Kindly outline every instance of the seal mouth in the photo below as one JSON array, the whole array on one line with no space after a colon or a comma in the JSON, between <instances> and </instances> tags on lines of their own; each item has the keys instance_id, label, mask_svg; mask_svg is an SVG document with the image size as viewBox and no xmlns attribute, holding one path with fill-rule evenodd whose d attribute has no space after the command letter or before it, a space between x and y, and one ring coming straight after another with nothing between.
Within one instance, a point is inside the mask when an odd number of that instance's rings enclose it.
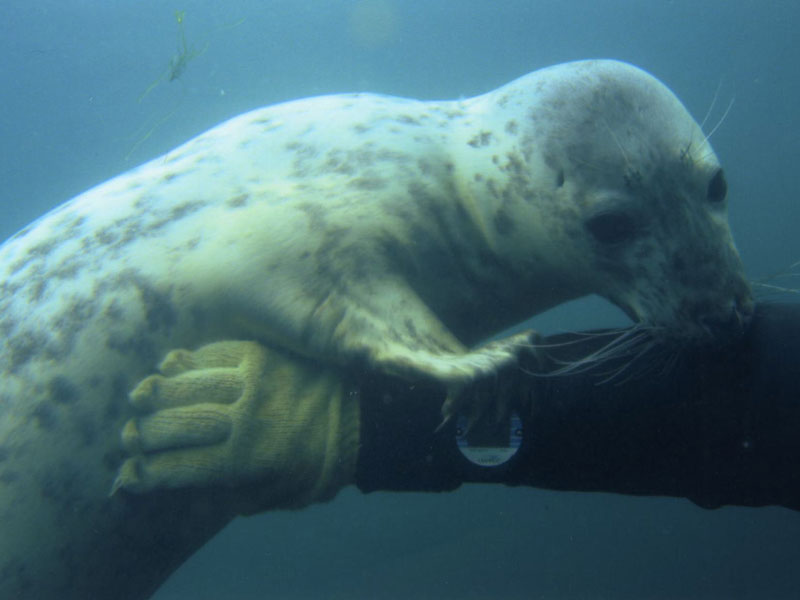
<instances>
[{"instance_id":1,"label":"seal mouth","mask_svg":"<svg viewBox=\"0 0 800 600\"><path fill-rule=\"evenodd\" d=\"M705 335L701 336L712 343L727 345L741 338L746 332L752 320L754 311L752 301L743 307L738 303L734 303L729 310L722 313L701 315L697 320L697 324Z\"/></svg>"},{"instance_id":2,"label":"seal mouth","mask_svg":"<svg viewBox=\"0 0 800 600\"><path fill-rule=\"evenodd\" d=\"M667 320L655 319L635 305L616 304L637 326L640 330L647 330L652 337L672 345L711 346L724 346L734 343L745 335L753 319L755 304L749 296L742 298L734 299L721 306L709 303L699 303L689 307L685 306L674 314L673 318Z\"/></svg>"},{"instance_id":3,"label":"seal mouth","mask_svg":"<svg viewBox=\"0 0 800 600\"><path fill-rule=\"evenodd\" d=\"M732 301L722 308L699 305L689 312L686 319L679 318L677 326L669 327L656 327L655 334L674 343L687 344L694 346L714 346L719 347L731 345L741 339L747 331L753 319L755 304L750 298Z\"/></svg>"}]
</instances>

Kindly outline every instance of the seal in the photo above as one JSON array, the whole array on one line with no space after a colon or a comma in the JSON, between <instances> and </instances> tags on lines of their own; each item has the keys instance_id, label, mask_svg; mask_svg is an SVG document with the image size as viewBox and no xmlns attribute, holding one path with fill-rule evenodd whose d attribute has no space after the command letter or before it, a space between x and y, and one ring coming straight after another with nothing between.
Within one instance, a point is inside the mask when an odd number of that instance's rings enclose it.
<instances>
[{"instance_id":1,"label":"seal","mask_svg":"<svg viewBox=\"0 0 800 600\"><path fill-rule=\"evenodd\" d=\"M656 335L686 343L708 342L741 330L754 310L750 292L727 222L725 177L707 138L674 94L650 74L616 61L584 61L536 71L487 94L460 101L425 102L368 94L325 96L260 109L229 120L159 158L83 193L24 229L0 247L3 349L0 358L0 521L0 597L80 597L119 585L119 570L98 569L97 563L124 562L128 589L148 589L177 559L142 565L128 548L146 547L149 522L175 533L210 520L185 509L168 526L160 516L180 506L177 500L149 501L107 494L121 459L119 431L132 414L126 394L168 350L228 339L253 340L331 365L359 365L404 377L440 380L459 399L459 390L513 362L532 339L528 332L475 346L492 335L563 301L593 293L606 297ZM180 557L203 541L196 536L178 544Z\"/></svg>"}]
</instances>

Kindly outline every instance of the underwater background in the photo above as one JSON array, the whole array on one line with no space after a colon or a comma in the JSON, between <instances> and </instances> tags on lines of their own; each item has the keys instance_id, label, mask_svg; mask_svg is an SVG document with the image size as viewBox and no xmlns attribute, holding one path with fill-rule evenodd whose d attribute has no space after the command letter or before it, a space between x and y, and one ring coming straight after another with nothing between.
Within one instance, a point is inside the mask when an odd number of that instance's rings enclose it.
<instances>
[{"instance_id":1,"label":"underwater background","mask_svg":"<svg viewBox=\"0 0 800 600\"><path fill-rule=\"evenodd\" d=\"M704 120L728 178L732 227L750 278L758 279L785 269L800 258L800 210L796 195L800 138L799 2L760 0L225 0L3 0L0 15L0 237L5 238L62 201L164 152L229 117L259 106L310 95L366 90L425 99L450 99L483 93L535 69L570 60L601 57L627 60L650 71L675 91L698 121ZM683 499L647 498L468 485L449 494L363 494L348 488L329 504L237 520L185 564L157 593L155 599L381 598L796 598L800 593L800 514L778 508L704 510ZM625 324L625 317L602 301L591 299L572 303L534 319L533 325L544 333Z\"/></svg>"}]
</instances>

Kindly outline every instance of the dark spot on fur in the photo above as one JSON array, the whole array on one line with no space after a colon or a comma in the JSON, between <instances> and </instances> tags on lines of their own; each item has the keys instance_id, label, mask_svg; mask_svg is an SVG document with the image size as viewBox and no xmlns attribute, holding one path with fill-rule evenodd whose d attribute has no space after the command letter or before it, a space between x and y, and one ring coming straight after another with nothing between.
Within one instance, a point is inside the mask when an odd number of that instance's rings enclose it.
<instances>
[{"instance_id":1,"label":"dark spot on fur","mask_svg":"<svg viewBox=\"0 0 800 600\"><path fill-rule=\"evenodd\" d=\"M113 333L109 335L106 341L107 348L118 352L124 355L128 355L132 354L138 357L140 361L146 364L150 364L155 365L158 359L158 353L154 343L148 336L141 332L129 337L125 337L117 333Z\"/></svg>"},{"instance_id":2,"label":"dark spot on fur","mask_svg":"<svg viewBox=\"0 0 800 600\"><path fill-rule=\"evenodd\" d=\"M509 173L515 177L519 177L523 176L525 169L524 165L521 159L515 154L511 153L507 154L508 161L502 168L503 171Z\"/></svg>"},{"instance_id":3,"label":"dark spot on fur","mask_svg":"<svg viewBox=\"0 0 800 600\"><path fill-rule=\"evenodd\" d=\"M16 320L9 316L4 318L0 322L0 337L5 338L10 337L19 324Z\"/></svg>"},{"instance_id":4,"label":"dark spot on fur","mask_svg":"<svg viewBox=\"0 0 800 600\"><path fill-rule=\"evenodd\" d=\"M113 243L118 237L118 233L110 227L106 227L106 228L96 231L94 235L95 238L100 245L109 245Z\"/></svg>"},{"instance_id":5,"label":"dark spot on fur","mask_svg":"<svg viewBox=\"0 0 800 600\"><path fill-rule=\"evenodd\" d=\"M39 428L50 431L56 427L58 420L56 412L51 405L44 403L39 403L32 412L32 416Z\"/></svg>"},{"instance_id":6,"label":"dark spot on fur","mask_svg":"<svg viewBox=\"0 0 800 600\"><path fill-rule=\"evenodd\" d=\"M304 178L311 173L313 167L316 163L314 161L318 154L318 150L313 146L298 143L296 147L291 143L286 146L294 152L294 159L292 165L292 176L298 178Z\"/></svg>"},{"instance_id":7,"label":"dark spot on fur","mask_svg":"<svg viewBox=\"0 0 800 600\"><path fill-rule=\"evenodd\" d=\"M351 180L349 184L353 187L364 190L378 190L383 188L387 185L384 179L376 177L359 177Z\"/></svg>"},{"instance_id":8,"label":"dark spot on fur","mask_svg":"<svg viewBox=\"0 0 800 600\"><path fill-rule=\"evenodd\" d=\"M32 257L46 257L59 243L59 239L50 239L33 246L28 250L27 254Z\"/></svg>"},{"instance_id":9,"label":"dark spot on fur","mask_svg":"<svg viewBox=\"0 0 800 600\"><path fill-rule=\"evenodd\" d=\"M496 182L491 178L489 178L486 183L486 186L489 193L493 198L499 198L500 194L497 188Z\"/></svg>"},{"instance_id":10,"label":"dark spot on fur","mask_svg":"<svg viewBox=\"0 0 800 600\"><path fill-rule=\"evenodd\" d=\"M353 126L353 130L358 134L362 134L368 132L371 128L371 127L367 125L362 123L359 123Z\"/></svg>"},{"instance_id":11,"label":"dark spot on fur","mask_svg":"<svg viewBox=\"0 0 800 600\"><path fill-rule=\"evenodd\" d=\"M95 300L91 298L77 298L72 301L67 309L68 314L76 321L78 321L79 328L83 328L84 323L90 319L94 315L97 310L97 305Z\"/></svg>"},{"instance_id":12,"label":"dark spot on fur","mask_svg":"<svg viewBox=\"0 0 800 600\"><path fill-rule=\"evenodd\" d=\"M492 137L492 133L488 131L482 131L477 134L467 142L469 146L476 147L483 147L488 146L490 142Z\"/></svg>"},{"instance_id":13,"label":"dark spot on fur","mask_svg":"<svg viewBox=\"0 0 800 600\"><path fill-rule=\"evenodd\" d=\"M326 227L327 223L325 216L325 212L320 205L308 203L299 204L297 208L305 213L309 222L309 229L312 231L324 231Z\"/></svg>"},{"instance_id":14,"label":"dark spot on fur","mask_svg":"<svg viewBox=\"0 0 800 600\"><path fill-rule=\"evenodd\" d=\"M51 278L67 280L72 279L84 268L86 262L79 260L74 254L63 261L62 263L50 270L49 275Z\"/></svg>"},{"instance_id":15,"label":"dark spot on fur","mask_svg":"<svg viewBox=\"0 0 800 600\"><path fill-rule=\"evenodd\" d=\"M78 399L79 395L78 388L66 377L62 375L57 375L51 379L48 385L48 392L51 399L60 404L72 404Z\"/></svg>"},{"instance_id":16,"label":"dark spot on fur","mask_svg":"<svg viewBox=\"0 0 800 600\"><path fill-rule=\"evenodd\" d=\"M558 173L556 181L556 186L560 188L564 185L565 181L565 175L563 170L559 170Z\"/></svg>"},{"instance_id":17,"label":"dark spot on fur","mask_svg":"<svg viewBox=\"0 0 800 600\"><path fill-rule=\"evenodd\" d=\"M28 289L29 300L31 303L38 302L42 297L47 287L47 280L43 278L38 278L30 281L29 284L29 291Z\"/></svg>"},{"instance_id":18,"label":"dark spot on fur","mask_svg":"<svg viewBox=\"0 0 800 600\"><path fill-rule=\"evenodd\" d=\"M409 115L400 115L394 120L400 123L408 125L414 125L418 126L422 125L421 121L418 119Z\"/></svg>"},{"instance_id":19,"label":"dark spot on fur","mask_svg":"<svg viewBox=\"0 0 800 600\"><path fill-rule=\"evenodd\" d=\"M124 315L124 311L120 306L118 300L114 299L106 308L103 314L107 318L112 321L118 322L123 319Z\"/></svg>"},{"instance_id":20,"label":"dark spot on fur","mask_svg":"<svg viewBox=\"0 0 800 600\"><path fill-rule=\"evenodd\" d=\"M7 341L7 346L10 363L10 370L14 371L31 359L33 355L41 351L45 345L46 341L42 334L28 331L15 336Z\"/></svg>"},{"instance_id":21,"label":"dark spot on fur","mask_svg":"<svg viewBox=\"0 0 800 600\"><path fill-rule=\"evenodd\" d=\"M61 222L59 222L58 227L64 229L64 238L73 238L79 234L79 231L86 219L83 215L76 217L72 215L65 215Z\"/></svg>"},{"instance_id":22,"label":"dark spot on fur","mask_svg":"<svg viewBox=\"0 0 800 600\"><path fill-rule=\"evenodd\" d=\"M408 333L413 339L418 340L419 336L415 326L413 320L409 318L405 318L404 324Z\"/></svg>"},{"instance_id":23,"label":"dark spot on fur","mask_svg":"<svg viewBox=\"0 0 800 600\"><path fill-rule=\"evenodd\" d=\"M166 183L171 181L180 176L183 173L179 173L173 172L167 174L162 177L161 181L162 183Z\"/></svg>"},{"instance_id":24,"label":"dark spot on fur","mask_svg":"<svg viewBox=\"0 0 800 600\"><path fill-rule=\"evenodd\" d=\"M516 121L512 119L512 120L508 121L505 126L505 131L510 134L513 135L517 134L518 130L518 125Z\"/></svg>"},{"instance_id":25,"label":"dark spot on fur","mask_svg":"<svg viewBox=\"0 0 800 600\"><path fill-rule=\"evenodd\" d=\"M475 173L473 177L474 181L479 182L481 182L483 179L483 175L480 173Z\"/></svg>"},{"instance_id":26,"label":"dark spot on fur","mask_svg":"<svg viewBox=\"0 0 800 600\"><path fill-rule=\"evenodd\" d=\"M173 208L170 212L169 217L169 221L178 220L186 216L199 210L204 207L204 203L199 201L188 201Z\"/></svg>"},{"instance_id":27,"label":"dark spot on fur","mask_svg":"<svg viewBox=\"0 0 800 600\"><path fill-rule=\"evenodd\" d=\"M177 313L168 296L150 287L140 287L141 297L145 307L146 315L146 321L150 331L167 331L171 329L177 321Z\"/></svg>"},{"instance_id":28,"label":"dark spot on fur","mask_svg":"<svg viewBox=\"0 0 800 600\"><path fill-rule=\"evenodd\" d=\"M500 209L494 216L494 226L496 231L501 235L507 235L514 231L515 227L513 221L504 210Z\"/></svg>"},{"instance_id":29,"label":"dark spot on fur","mask_svg":"<svg viewBox=\"0 0 800 600\"><path fill-rule=\"evenodd\" d=\"M151 332L168 332L177 323L177 312L170 299L170 295L157 289L134 272L129 272L119 276L119 282L135 286L139 294L145 313L145 317L148 328Z\"/></svg>"},{"instance_id":30,"label":"dark spot on fur","mask_svg":"<svg viewBox=\"0 0 800 600\"><path fill-rule=\"evenodd\" d=\"M233 208L238 208L246 205L249 199L249 194L244 193L231 198L227 201L227 205Z\"/></svg>"}]
</instances>

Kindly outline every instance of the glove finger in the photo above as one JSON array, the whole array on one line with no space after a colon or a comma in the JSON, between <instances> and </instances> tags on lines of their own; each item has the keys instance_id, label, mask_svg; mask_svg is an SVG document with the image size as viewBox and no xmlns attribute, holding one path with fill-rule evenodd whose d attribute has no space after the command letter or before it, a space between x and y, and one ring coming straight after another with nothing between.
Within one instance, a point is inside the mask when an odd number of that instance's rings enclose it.
<instances>
[{"instance_id":1,"label":"glove finger","mask_svg":"<svg viewBox=\"0 0 800 600\"><path fill-rule=\"evenodd\" d=\"M206 369L195 371L189 371L174 377L166 377L159 375L150 376L141 381L130 394L130 401L138 410L153 411L166 408L191 405L201 403L210 398L216 403L227 404L235 402L241 394L242 384L240 370L232 368L223 369Z\"/></svg>"},{"instance_id":2,"label":"glove finger","mask_svg":"<svg viewBox=\"0 0 800 600\"><path fill-rule=\"evenodd\" d=\"M178 349L168 353L159 365L158 369L164 375L170 377L178 375L187 371L195 370L200 367L195 357L195 353L191 351L182 349Z\"/></svg>"},{"instance_id":3,"label":"glove finger","mask_svg":"<svg viewBox=\"0 0 800 600\"><path fill-rule=\"evenodd\" d=\"M212 368L230 368L237 367L248 354L262 352L257 344L251 342L231 341L224 341L206 345L194 351L180 349L169 352L159 366L161 373L167 376L173 376L193 370Z\"/></svg>"},{"instance_id":4,"label":"glove finger","mask_svg":"<svg viewBox=\"0 0 800 600\"><path fill-rule=\"evenodd\" d=\"M111 495L120 489L136 493L144 493L161 489L175 489L193 486L206 486L224 482L225 474L223 456L207 451L184 450L149 456L137 456L126 460L121 467L112 487Z\"/></svg>"},{"instance_id":5,"label":"glove finger","mask_svg":"<svg viewBox=\"0 0 800 600\"><path fill-rule=\"evenodd\" d=\"M128 454L150 453L194 447L215 445L227 439L230 435L232 426L228 415L218 405L200 404L191 406L166 409L153 414L129 420L123 428L122 437L122 446Z\"/></svg>"}]
</instances>

